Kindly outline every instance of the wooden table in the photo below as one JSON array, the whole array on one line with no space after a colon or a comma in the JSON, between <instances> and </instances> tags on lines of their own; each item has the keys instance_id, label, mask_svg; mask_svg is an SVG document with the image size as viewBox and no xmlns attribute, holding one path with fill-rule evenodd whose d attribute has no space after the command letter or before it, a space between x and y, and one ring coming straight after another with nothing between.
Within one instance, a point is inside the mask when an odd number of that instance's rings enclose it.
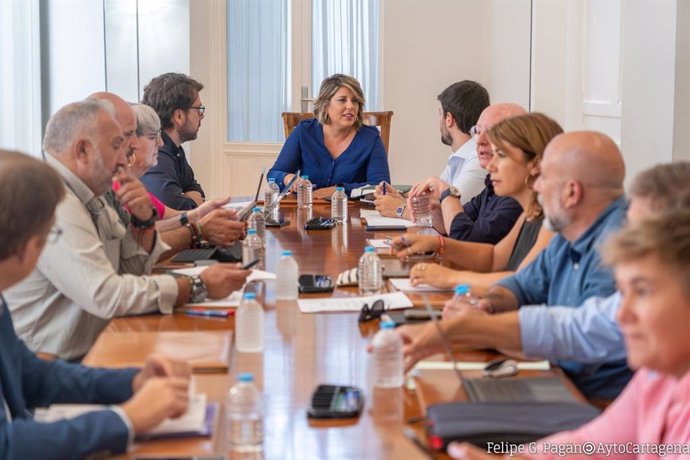
<instances>
[{"instance_id":1,"label":"wooden table","mask_svg":"<svg viewBox=\"0 0 690 460\"><path fill-rule=\"evenodd\" d=\"M229 374L193 376L196 391L208 393L209 400L222 402L237 373L252 372L266 397L264 424L264 459L420 459L428 458L400 433L408 418L421 416L426 406L439 402L464 399L465 395L452 371L422 371L416 381L417 389L372 390L369 380L367 344L378 328L376 321L359 326L356 313L302 314L294 302L276 304L274 297L275 283L269 282L267 286L265 326L265 344L263 353L233 353ZM310 213L294 207L280 208L292 224L281 229L267 229L267 270L274 271L282 249L292 250L302 273L321 273L333 276L356 265L368 238L383 238L385 234L364 232L359 217L358 207L351 204L349 224L329 231L303 231L303 224L311 216L330 216L330 206L316 204ZM365 389L366 406L359 419L340 421L311 421L305 415L312 391L320 383L350 384ZM192 317L176 314L171 316L151 315L115 319L103 334L115 334L122 331L168 331L233 329L235 320ZM212 439L203 438L157 441L138 444L130 457L140 454L227 454L225 417L222 409L220 422ZM496 353L464 351L460 359L467 361L490 360ZM356 289L336 289L334 296L356 295ZM434 303L440 303L451 294L432 294ZM416 424L416 432L424 439L421 424ZM98 363L98 356L90 356L91 362Z\"/></svg>"}]
</instances>

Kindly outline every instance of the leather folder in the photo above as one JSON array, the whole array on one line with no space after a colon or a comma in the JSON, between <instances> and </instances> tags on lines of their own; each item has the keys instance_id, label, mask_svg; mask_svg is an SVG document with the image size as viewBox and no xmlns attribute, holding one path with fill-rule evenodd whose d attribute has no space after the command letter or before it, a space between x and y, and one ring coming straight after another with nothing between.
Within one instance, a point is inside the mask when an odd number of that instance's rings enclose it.
<instances>
[{"instance_id":1,"label":"leather folder","mask_svg":"<svg viewBox=\"0 0 690 460\"><path fill-rule=\"evenodd\" d=\"M182 332L121 332L113 333L105 332L101 334L93 347L84 359L83 364L93 366L118 368L129 367L141 367L149 355L153 353L161 354L189 362L193 373L213 373L227 372L232 341L232 331L184 331Z\"/></svg>"}]
</instances>

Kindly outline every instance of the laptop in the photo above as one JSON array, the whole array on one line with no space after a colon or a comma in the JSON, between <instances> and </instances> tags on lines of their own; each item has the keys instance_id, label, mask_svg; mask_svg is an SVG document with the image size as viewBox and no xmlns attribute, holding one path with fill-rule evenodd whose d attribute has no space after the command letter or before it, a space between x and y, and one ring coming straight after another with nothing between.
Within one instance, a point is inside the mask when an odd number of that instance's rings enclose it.
<instances>
[{"instance_id":1,"label":"laptop","mask_svg":"<svg viewBox=\"0 0 690 460\"><path fill-rule=\"evenodd\" d=\"M516 401L527 402L578 402L558 377L501 378L482 377L484 378L463 379L463 387L470 401L475 402L489 401L494 402L512 402Z\"/></svg>"},{"instance_id":2,"label":"laptop","mask_svg":"<svg viewBox=\"0 0 690 460\"><path fill-rule=\"evenodd\" d=\"M257 204L261 188L265 173L265 166L262 170L259 181L257 187L256 193L253 201L251 202L240 211L238 215L240 221L245 221L251 213L253 209Z\"/></svg>"}]
</instances>

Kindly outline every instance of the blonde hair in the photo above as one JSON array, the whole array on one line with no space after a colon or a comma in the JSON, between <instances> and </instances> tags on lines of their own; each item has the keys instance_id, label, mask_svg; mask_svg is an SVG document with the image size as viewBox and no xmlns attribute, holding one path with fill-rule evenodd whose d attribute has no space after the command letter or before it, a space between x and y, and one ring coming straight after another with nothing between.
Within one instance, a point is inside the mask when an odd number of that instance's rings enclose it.
<instances>
[{"instance_id":1,"label":"blonde hair","mask_svg":"<svg viewBox=\"0 0 690 460\"><path fill-rule=\"evenodd\" d=\"M314 114L320 124L330 124L330 119L327 113L330 102L340 88L344 87L348 89L352 92L354 101L358 103L358 109L355 122L355 127L358 131L363 124L363 116L365 101L364 94L360 84L355 78L341 74L334 74L323 81L320 88L318 97L314 104Z\"/></svg>"},{"instance_id":2,"label":"blonde hair","mask_svg":"<svg viewBox=\"0 0 690 460\"><path fill-rule=\"evenodd\" d=\"M487 134L491 143L504 150L507 143L521 150L525 163L535 161L537 165L541 162L546 145L557 135L562 133L563 129L556 121L541 113L528 113L503 120L490 128ZM537 200L537 194L534 193L533 200L526 214L535 217L540 217L543 211ZM531 190L538 175L526 177L526 184Z\"/></svg>"},{"instance_id":3,"label":"blonde hair","mask_svg":"<svg viewBox=\"0 0 690 460\"><path fill-rule=\"evenodd\" d=\"M635 261L651 255L658 257L663 264L673 272L678 274L688 294L690 295L690 206L669 208L630 225L609 237L601 249L603 260L606 264L611 266L626 262Z\"/></svg>"}]
</instances>

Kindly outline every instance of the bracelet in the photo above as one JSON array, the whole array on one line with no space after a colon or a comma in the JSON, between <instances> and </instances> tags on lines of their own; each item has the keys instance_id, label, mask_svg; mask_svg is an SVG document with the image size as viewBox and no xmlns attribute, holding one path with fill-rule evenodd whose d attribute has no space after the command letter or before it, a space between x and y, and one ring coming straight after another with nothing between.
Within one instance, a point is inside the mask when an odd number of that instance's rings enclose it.
<instances>
[{"instance_id":1,"label":"bracelet","mask_svg":"<svg viewBox=\"0 0 690 460\"><path fill-rule=\"evenodd\" d=\"M197 231L196 227L192 224L188 222L185 226L189 231L191 235L191 247L195 248L199 248L201 245L201 238Z\"/></svg>"},{"instance_id":2,"label":"bracelet","mask_svg":"<svg viewBox=\"0 0 690 460\"><path fill-rule=\"evenodd\" d=\"M138 219L135 215L131 215L130 222L133 227L141 230L145 230L153 228L155 224L158 217L158 213L156 208L152 206L152 216L146 220L142 220Z\"/></svg>"},{"instance_id":3,"label":"bracelet","mask_svg":"<svg viewBox=\"0 0 690 460\"><path fill-rule=\"evenodd\" d=\"M198 235L200 240L203 239L203 228L201 223L200 221L196 223L196 224L198 231Z\"/></svg>"},{"instance_id":4,"label":"bracelet","mask_svg":"<svg viewBox=\"0 0 690 460\"><path fill-rule=\"evenodd\" d=\"M438 253L439 257L440 255L442 258L445 252L445 242L444 238L440 235L437 235L439 242Z\"/></svg>"}]
</instances>

